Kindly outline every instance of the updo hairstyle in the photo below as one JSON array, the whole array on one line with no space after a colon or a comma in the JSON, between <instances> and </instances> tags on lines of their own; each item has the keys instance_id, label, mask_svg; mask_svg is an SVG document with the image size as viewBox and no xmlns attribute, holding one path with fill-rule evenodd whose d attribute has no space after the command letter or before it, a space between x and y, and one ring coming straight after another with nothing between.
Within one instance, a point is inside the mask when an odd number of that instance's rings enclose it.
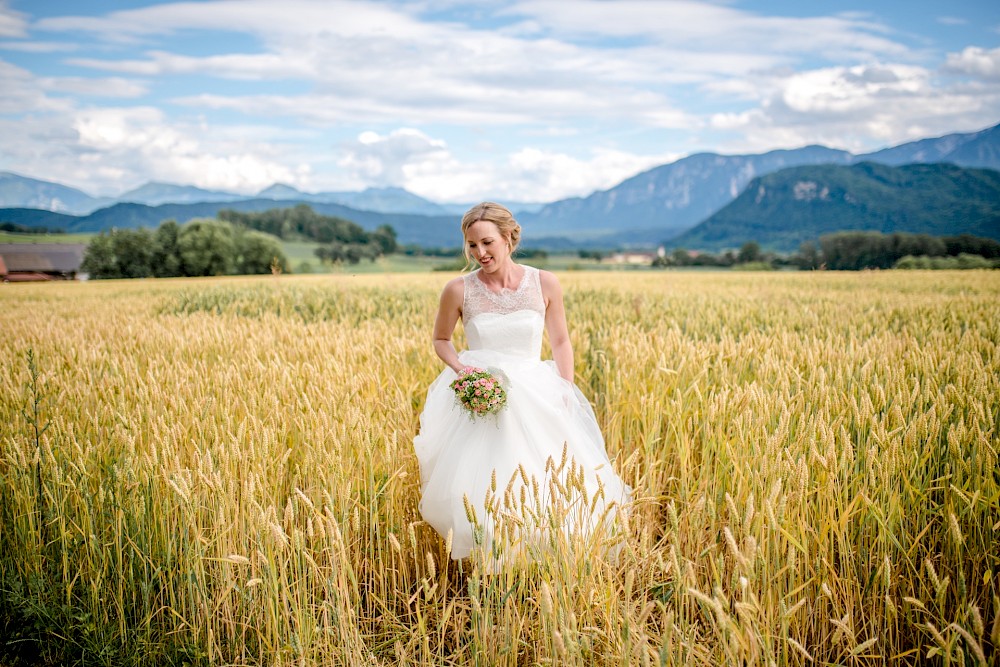
<instances>
[{"instance_id":1,"label":"updo hairstyle","mask_svg":"<svg viewBox=\"0 0 1000 667\"><path fill-rule=\"evenodd\" d=\"M463 217L461 225L463 240L464 253L467 260L471 262L471 258L468 246L464 242L465 235L469 227L480 220L494 223L508 244L511 254L517 249L520 239L521 227L507 208L502 205L492 202L483 202L471 208Z\"/></svg>"}]
</instances>

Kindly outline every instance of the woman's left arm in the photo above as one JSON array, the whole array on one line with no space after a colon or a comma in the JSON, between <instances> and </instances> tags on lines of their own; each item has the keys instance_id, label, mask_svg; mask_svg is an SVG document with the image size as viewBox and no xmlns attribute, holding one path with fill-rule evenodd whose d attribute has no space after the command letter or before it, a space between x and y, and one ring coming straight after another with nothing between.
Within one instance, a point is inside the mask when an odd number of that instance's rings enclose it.
<instances>
[{"instance_id":1,"label":"woman's left arm","mask_svg":"<svg viewBox=\"0 0 1000 667\"><path fill-rule=\"evenodd\" d=\"M542 292L546 303L545 325L548 335L554 361L560 375L570 383L574 383L574 362L572 344L569 336L564 307L562 289L555 275L547 271L539 271Z\"/></svg>"}]
</instances>

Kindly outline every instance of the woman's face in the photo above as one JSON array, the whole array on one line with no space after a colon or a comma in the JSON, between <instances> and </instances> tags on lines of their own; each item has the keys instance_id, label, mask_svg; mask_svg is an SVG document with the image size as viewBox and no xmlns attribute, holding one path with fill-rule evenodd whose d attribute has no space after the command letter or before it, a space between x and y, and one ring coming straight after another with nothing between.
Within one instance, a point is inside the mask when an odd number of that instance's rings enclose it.
<instances>
[{"instance_id":1,"label":"woman's face","mask_svg":"<svg viewBox=\"0 0 1000 667\"><path fill-rule=\"evenodd\" d=\"M501 233L495 223L483 220L479 220L468 227L465 235L466 245L469 253L477 262L485 272L491 273L504 265L510 258L510 249L508 240Z\"/></svg>"}]
</instances>

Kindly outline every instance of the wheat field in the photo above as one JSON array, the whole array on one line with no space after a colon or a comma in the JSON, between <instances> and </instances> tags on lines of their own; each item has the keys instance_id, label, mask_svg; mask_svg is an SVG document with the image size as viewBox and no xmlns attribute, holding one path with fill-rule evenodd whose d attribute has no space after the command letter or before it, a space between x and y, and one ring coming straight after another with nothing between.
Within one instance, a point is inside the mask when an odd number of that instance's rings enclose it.
<instances>
[{"instance_id":1,"label":"wheat field","mask_svg":"<svg viewBox=\"0 0 1000 667\"><path fill-rule=\"evenodd\" d=\"M623 550L612 560L600 548L566 544L534 562L515 562L488 576L476 562L451 563L444 542L418 515L419 475L411 444L427 387L442 367L430 348L430 331L444 275L301 276L0 286L2 389L0 408L0 630L11 664L252 665L766 665L997 664L1000 659L1000 271L832 273L562 273L579 386L593 402L613 462L635 492Z\"/></svg>"}]
</instances>

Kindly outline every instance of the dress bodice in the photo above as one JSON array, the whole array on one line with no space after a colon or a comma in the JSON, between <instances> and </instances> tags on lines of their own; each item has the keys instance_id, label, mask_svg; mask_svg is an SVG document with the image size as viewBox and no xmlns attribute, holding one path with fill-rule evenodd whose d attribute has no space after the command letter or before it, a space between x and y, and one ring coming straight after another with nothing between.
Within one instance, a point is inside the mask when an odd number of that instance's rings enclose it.
<instances>
[{"instance_id":1,"label":"dress bodice","mask_svg":"<svg viewBox=\"0 0 1000 667\"><path fill-rule=\"evenodd\" d=\"M462 318L469 350L489 350L526 358L540 359L544 326L545 305L541 289L538 269L523 265L524 274L517 289L506 289L498 293L491 290L479 279L480 269L464 276L464 292Z\"/></svg>"}]
</instances>

